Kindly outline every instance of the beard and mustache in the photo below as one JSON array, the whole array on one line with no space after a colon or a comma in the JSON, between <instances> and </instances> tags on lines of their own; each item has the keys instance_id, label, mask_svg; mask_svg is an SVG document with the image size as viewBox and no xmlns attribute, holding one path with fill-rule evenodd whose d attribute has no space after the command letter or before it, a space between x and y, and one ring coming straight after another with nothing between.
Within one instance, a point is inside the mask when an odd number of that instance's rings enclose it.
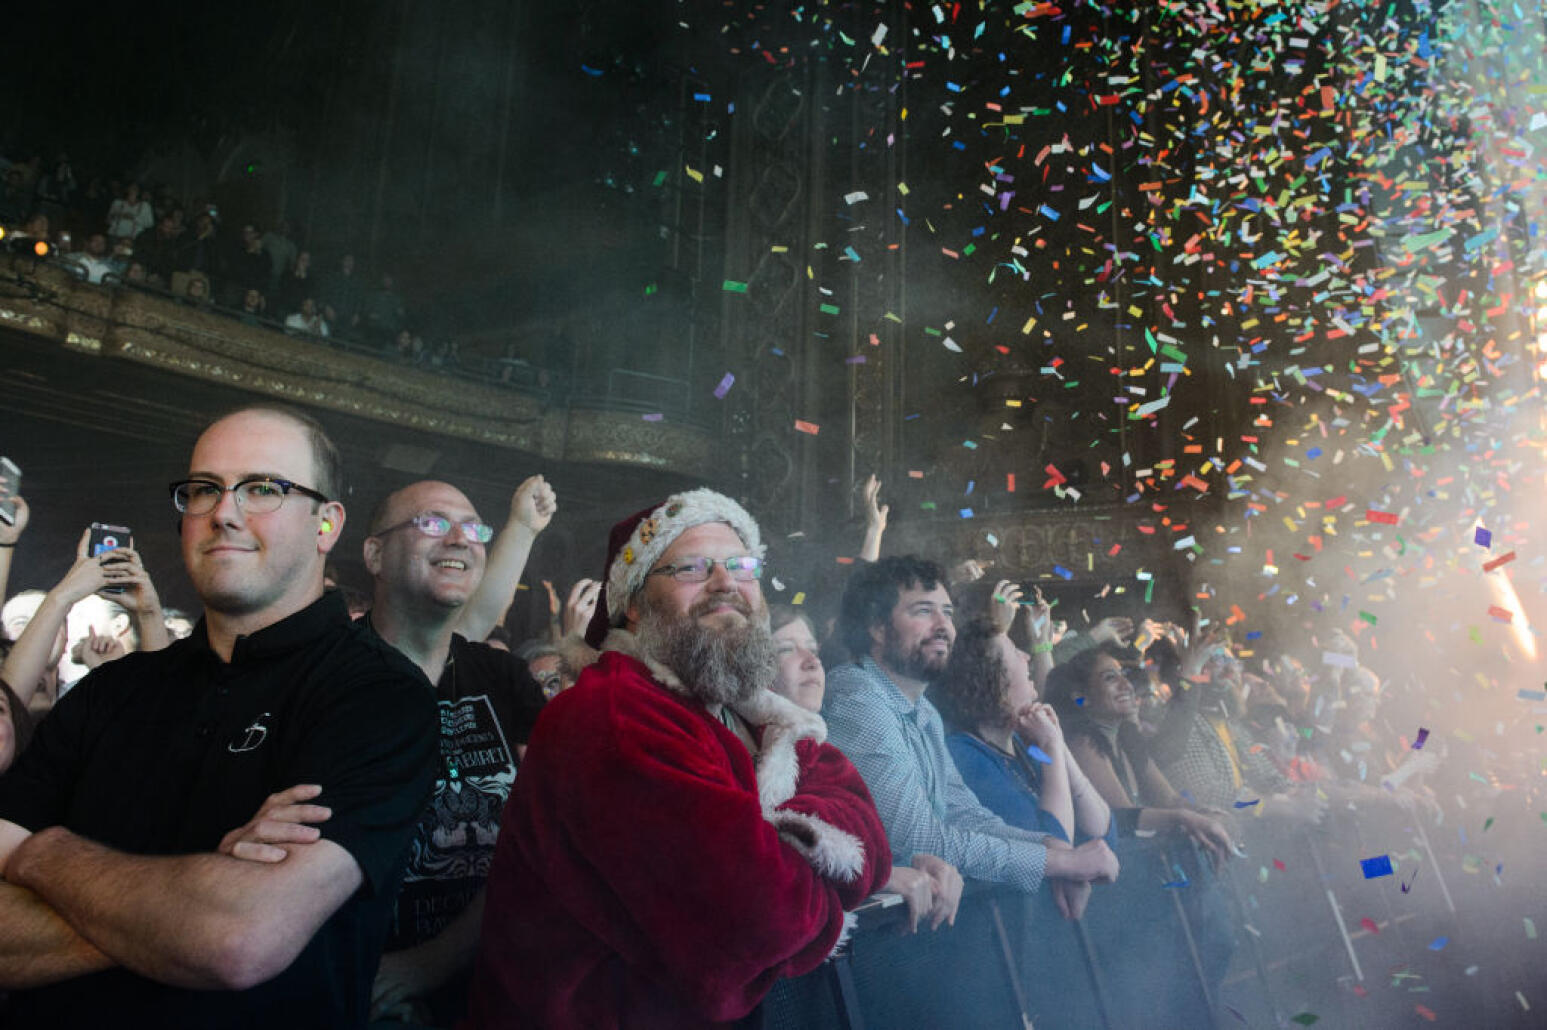
<instances>
[{"instance_id":1,"label":"beard and mustache","mask_svg":"<svg viewBox=\"0 0 1547 1030\"><path fill-rule=\"evenodd\" d=\"M951 636L943 630L939 631L920 641L909 650L904 651L902 642L894 627L889 622L885 628L882 656L883 664L902 676L929 684L937 682L945 673L953 644ZM946 644L945 654L937 656L925 654L925 649L939 640Z\"/></svg>"},{"instance_id":2,"label":"beard and mustache","mask_svg":"<svg viewBox=\"0 0 1547 1030\"><path fill-rule=\"evenodd\" d=\"M682 615L661 611L648 603L642 604L636 634L646 652L677 675L691 694L704 703L735 706L773 685L777 674L777 657L765 607L759 604L755 611L739 591L705 594ZM739 625L702 626L698 619L720 605L730 606L744 617Z\"/></svg>"}]
</instances>

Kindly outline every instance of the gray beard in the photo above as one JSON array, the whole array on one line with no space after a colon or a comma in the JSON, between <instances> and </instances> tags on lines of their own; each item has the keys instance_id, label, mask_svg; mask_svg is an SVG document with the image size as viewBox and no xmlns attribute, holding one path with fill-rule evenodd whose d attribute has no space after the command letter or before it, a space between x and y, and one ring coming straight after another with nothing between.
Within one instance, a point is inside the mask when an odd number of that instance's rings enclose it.
<instances>
[{"instance_id":1,"label":"gray beard","mask_svg":"<svg viewBox=\"0 0 1547 1030\"><path fill-rule=\"evenodd\" d=\"M728 629L706 629L698 624L696 612L674 618L647 606L642 607L636 633L644 652L673 672L693 696L707 705L726 705L734 707L773 685L777 674L776 650L765 613L752 613L744 625Z\"/></svg>"}]
</instances>

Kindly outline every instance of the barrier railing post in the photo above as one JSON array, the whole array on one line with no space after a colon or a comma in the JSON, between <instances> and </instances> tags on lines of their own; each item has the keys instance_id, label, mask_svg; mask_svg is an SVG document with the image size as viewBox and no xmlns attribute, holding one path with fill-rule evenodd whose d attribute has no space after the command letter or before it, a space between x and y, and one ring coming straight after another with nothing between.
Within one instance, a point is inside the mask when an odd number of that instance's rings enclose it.
<instances>
[{"instance_id":1,"label":"barrier railing post","mask_svg":"<svg viewBox=\"0 0 1547 1030\"><path fill-rule=\"evenodd\" d=\"M1279 1007L1273 992L1267 968L1256 933L1251 930L1247 915L1247 909L1233 870L1228 869L1222 873L1221 878L1228 888L1227 893L1237 921L1241 927L1246 938L1255 972L1261 988L1262 997L1273 1017L1275 1027L1285 1025L1286 1017Z\"/></svg>"},{"instance_id":2,"label":"barrier railing post","mask_svg":"<svg viewBox=\"0 0 1547 1030\"><path fill-rule=\"evenodd\" d=\"M1217 1026L1215 998L1209 984L1195 936L1178 893L1173 890L1170 894L1170 899L1188 950L1194 974L1209 1014L1210 1026ZM1170 850L1162 845L1161 852L1164 861L1169 865L1174 865ZM1198 861L1207 861L1200 857Z\"/></svg>"},{"instance_id":3,"label":"barrier railing post","mask_svg":"<svg viewBox=\"0 0 1547 1030\"><path fill-rule=\"evenodd\" d=\"M1323 886L1325 895L1357 980L1362 983L1364 979L1361 967L1334 891L1332 889L1320 851L1310 833L1306 832L1301 835L1316 867L1317 875Z\"/></svg>"},{"instance_id":4,"label":"barrier railing post","mask_svg":"<svg viewBox=\"0 0 1547 1030\"><path fill-rule=\"evenodd\" d=\"M840 1030L864 1030L865 1026L851 965L849 952L845 950L830 961L830 982Z\"/></svg>"}]
</instances>

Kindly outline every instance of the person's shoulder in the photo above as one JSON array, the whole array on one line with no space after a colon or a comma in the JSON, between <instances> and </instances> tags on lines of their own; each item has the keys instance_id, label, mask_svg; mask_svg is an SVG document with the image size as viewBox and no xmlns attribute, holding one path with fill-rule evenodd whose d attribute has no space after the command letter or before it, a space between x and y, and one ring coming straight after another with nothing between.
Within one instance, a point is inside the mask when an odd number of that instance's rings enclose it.
<instances>
[{"instance_id":1,"label":"person's shoulder","mask_svg":"<svg viewBox=\"0 0 1547 1030\"><path fill-rule=\"evenodd\" d=\"M428 682L422 670L397 649L383 639L371 628L360 620L352 620L346 624L340 624L335 631L338 635L337 660L346 661L357 677L373 679L422 691Z\"/></svg>"},{"instance_id":2,"label":"person's shoulder","mask_svg":"<svg viewBox=\"0 0 1547 1030\"><path fill-rule=\"evenodd\" d=\"M875 694L878 684L875 677L864 667L856 662L845 661L827 672L825 697L830 698L841 697L845 699L868 697Z\"/></svg>"}]
</instances>

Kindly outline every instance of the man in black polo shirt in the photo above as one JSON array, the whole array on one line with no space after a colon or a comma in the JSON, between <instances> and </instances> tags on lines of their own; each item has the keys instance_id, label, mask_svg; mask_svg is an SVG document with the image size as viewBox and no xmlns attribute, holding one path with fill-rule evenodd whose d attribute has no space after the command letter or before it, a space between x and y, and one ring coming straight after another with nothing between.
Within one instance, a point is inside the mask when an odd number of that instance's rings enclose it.
<instances>
[{"instance_id":1,"label":"man in black polo shirt","mask_svg":"<svg viewBox=\"0 0 1547 1030\"><path fill-rule=\"evenodd\" d=\"M452 1024L463 1013L482 920L484 888L505 803L515 779L518 761L545 696L524 665L509 653L465 639L452 628L484 576L487 544L494 534L462 492L442 482L423 481L394 492L375 510L364 546L365 565L375 580L370 626L436 682L440 713L440 764L432 800L415 838L373 992L373 1018L406 1015L439 1026ZM551 495L537 500L539 517L546 517Z\"/></svg>"},{"instance_id":2,"label":"man in black polo shirt","mask_svg":"<svg viewBox=\"0 0 1547 1030\"><path fill-rule=\"evenodd\" d=\"M0 990L14 990L6 1026L360 1027L405 854L433 779L435 710L429 686L412 664L350 619L338 593L323 594L323 564L343 528L337 452L317 424L300 413L261 407L237 412L210 425L195 446L188 479L174 487L185 565L206 610L192 636L162 651L130 655L91 674L40 723L32 745L0 784ZM318 826L284 825L292 796L271 796L302 783L329 817Z\"/></svg>"}]
</instances>

